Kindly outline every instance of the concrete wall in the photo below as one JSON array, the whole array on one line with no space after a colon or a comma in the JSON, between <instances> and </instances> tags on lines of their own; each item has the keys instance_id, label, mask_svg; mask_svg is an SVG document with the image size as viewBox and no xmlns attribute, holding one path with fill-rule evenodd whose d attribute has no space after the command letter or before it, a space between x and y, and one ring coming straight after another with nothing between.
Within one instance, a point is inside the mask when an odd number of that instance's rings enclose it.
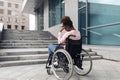
<instances>
[{"instance_id":1,"label":"concrete wall","mask_svg":"<svg viewBox=\"0 0 120 80\"><path fill-rule=\"evenodd\" d=\"M49 27L49 0L45 0L44 3L44 29L48 29Z\"/></svg>"},{"instance_id":2,"label":"concrete wall","mask_svg":"<svg viewBox=\"0 0 120 80\"><path fill-rule=\"evenodd\" d=\"M48 28L44 31L48 31L52 33L50 34L52 34L57 38L58 37L59 27L60 26L62 26L60 24L53 27L49 28Z\"/></svg>"},{"instance_id":3,"label":"concrete wall","mask_svg":"<svg viewBox=\"0 0 120 80\"><path fill-rule=\"evenodd\" d=\"M70 16L70 17L72 20L75 28L78 29L78 0L65 0L65 15Z\"/></svg>"}]
</instances>

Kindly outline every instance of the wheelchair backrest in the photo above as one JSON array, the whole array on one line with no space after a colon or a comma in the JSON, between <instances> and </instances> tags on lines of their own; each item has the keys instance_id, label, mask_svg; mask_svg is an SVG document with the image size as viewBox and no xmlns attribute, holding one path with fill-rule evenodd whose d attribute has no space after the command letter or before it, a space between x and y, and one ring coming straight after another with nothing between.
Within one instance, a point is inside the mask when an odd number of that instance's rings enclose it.
<instances>
[{"instance_id":1,"label":"wheelchair backrest","mask_svg":"<svg viewBox=\"0 0 120 80\"><path fill-rule=\"evenodd\" d=\"M66 39L66 49L70 54L72 57L73 58L77 55L79 55L81 53L82 49L82 38L78 40L72 40L69 38L70 36Z\"/></svg>"}]
</instances>

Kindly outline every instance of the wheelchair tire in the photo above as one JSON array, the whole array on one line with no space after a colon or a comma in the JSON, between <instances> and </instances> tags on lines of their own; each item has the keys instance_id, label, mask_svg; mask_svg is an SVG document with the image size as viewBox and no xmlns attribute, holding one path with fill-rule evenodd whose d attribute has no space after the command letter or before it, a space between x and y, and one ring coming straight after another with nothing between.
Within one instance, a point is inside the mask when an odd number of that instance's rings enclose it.
<instances>
[{"instance_id":1,"label":"wheelchair tire","mask_svg":"<svg viewBox=\"0 0 120 80\"><path fill-rule=\"evenodd\" d=\"M83 49L82 48L82 52L80 54L83 59L82 62L82 66L83 70L78 68L75 64L74 68L75 72L80 75L83 76L87 75L89 72L90 74L90 72L92 69L92 61L91 57L89 53Z\"/></svg>"},{"instance_id":2,"label":"wheelchair tire","mask_svg":"<svg viewBox=\"0 0 120 80\"><path fill-rule=\"evenodd\" d=\"M68 79L72 76L73 70L73 64L72 59L68 52L66 50L62 49L58 49L53 55L52 60L52 69L53 73L57 79L62 80L70 80ZM59 66L55 66L56 61L58 64L57 65Z\"/></svg>"}]
</instances>

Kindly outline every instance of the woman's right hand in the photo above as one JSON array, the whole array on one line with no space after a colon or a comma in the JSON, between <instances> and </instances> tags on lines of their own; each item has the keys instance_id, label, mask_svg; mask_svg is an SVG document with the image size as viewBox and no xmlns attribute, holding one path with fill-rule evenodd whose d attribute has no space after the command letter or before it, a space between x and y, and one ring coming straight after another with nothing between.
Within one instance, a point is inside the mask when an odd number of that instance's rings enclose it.
<instances>
[{"instance_id":1,"label":"woman's right hand","mask_svg":"<svg viewBox=\"0 0 120 80\"><path fill-rule=\"evenodd\" d=\"M59 32L62 32L65 28L62 26L60 26Z\"/></svg>"}]
</instances>

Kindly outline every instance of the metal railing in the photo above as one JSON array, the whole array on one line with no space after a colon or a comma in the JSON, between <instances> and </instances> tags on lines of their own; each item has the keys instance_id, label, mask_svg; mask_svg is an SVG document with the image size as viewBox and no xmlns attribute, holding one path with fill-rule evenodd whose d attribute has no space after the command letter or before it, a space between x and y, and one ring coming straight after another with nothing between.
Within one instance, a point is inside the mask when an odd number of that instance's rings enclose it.
<instances>
[{"instance_id":1,"label":"metal railing","mask_svg":"<svg viewBox=\"0 0 120 80\"><path fill-rule=\"evenodd\" d=\"M120 23L120 22L113 22L115 23L106 24L97 26L87 27L88 30L97 28L106 27L114 25L119 25Z\"/></svg>"}]
</instances>

